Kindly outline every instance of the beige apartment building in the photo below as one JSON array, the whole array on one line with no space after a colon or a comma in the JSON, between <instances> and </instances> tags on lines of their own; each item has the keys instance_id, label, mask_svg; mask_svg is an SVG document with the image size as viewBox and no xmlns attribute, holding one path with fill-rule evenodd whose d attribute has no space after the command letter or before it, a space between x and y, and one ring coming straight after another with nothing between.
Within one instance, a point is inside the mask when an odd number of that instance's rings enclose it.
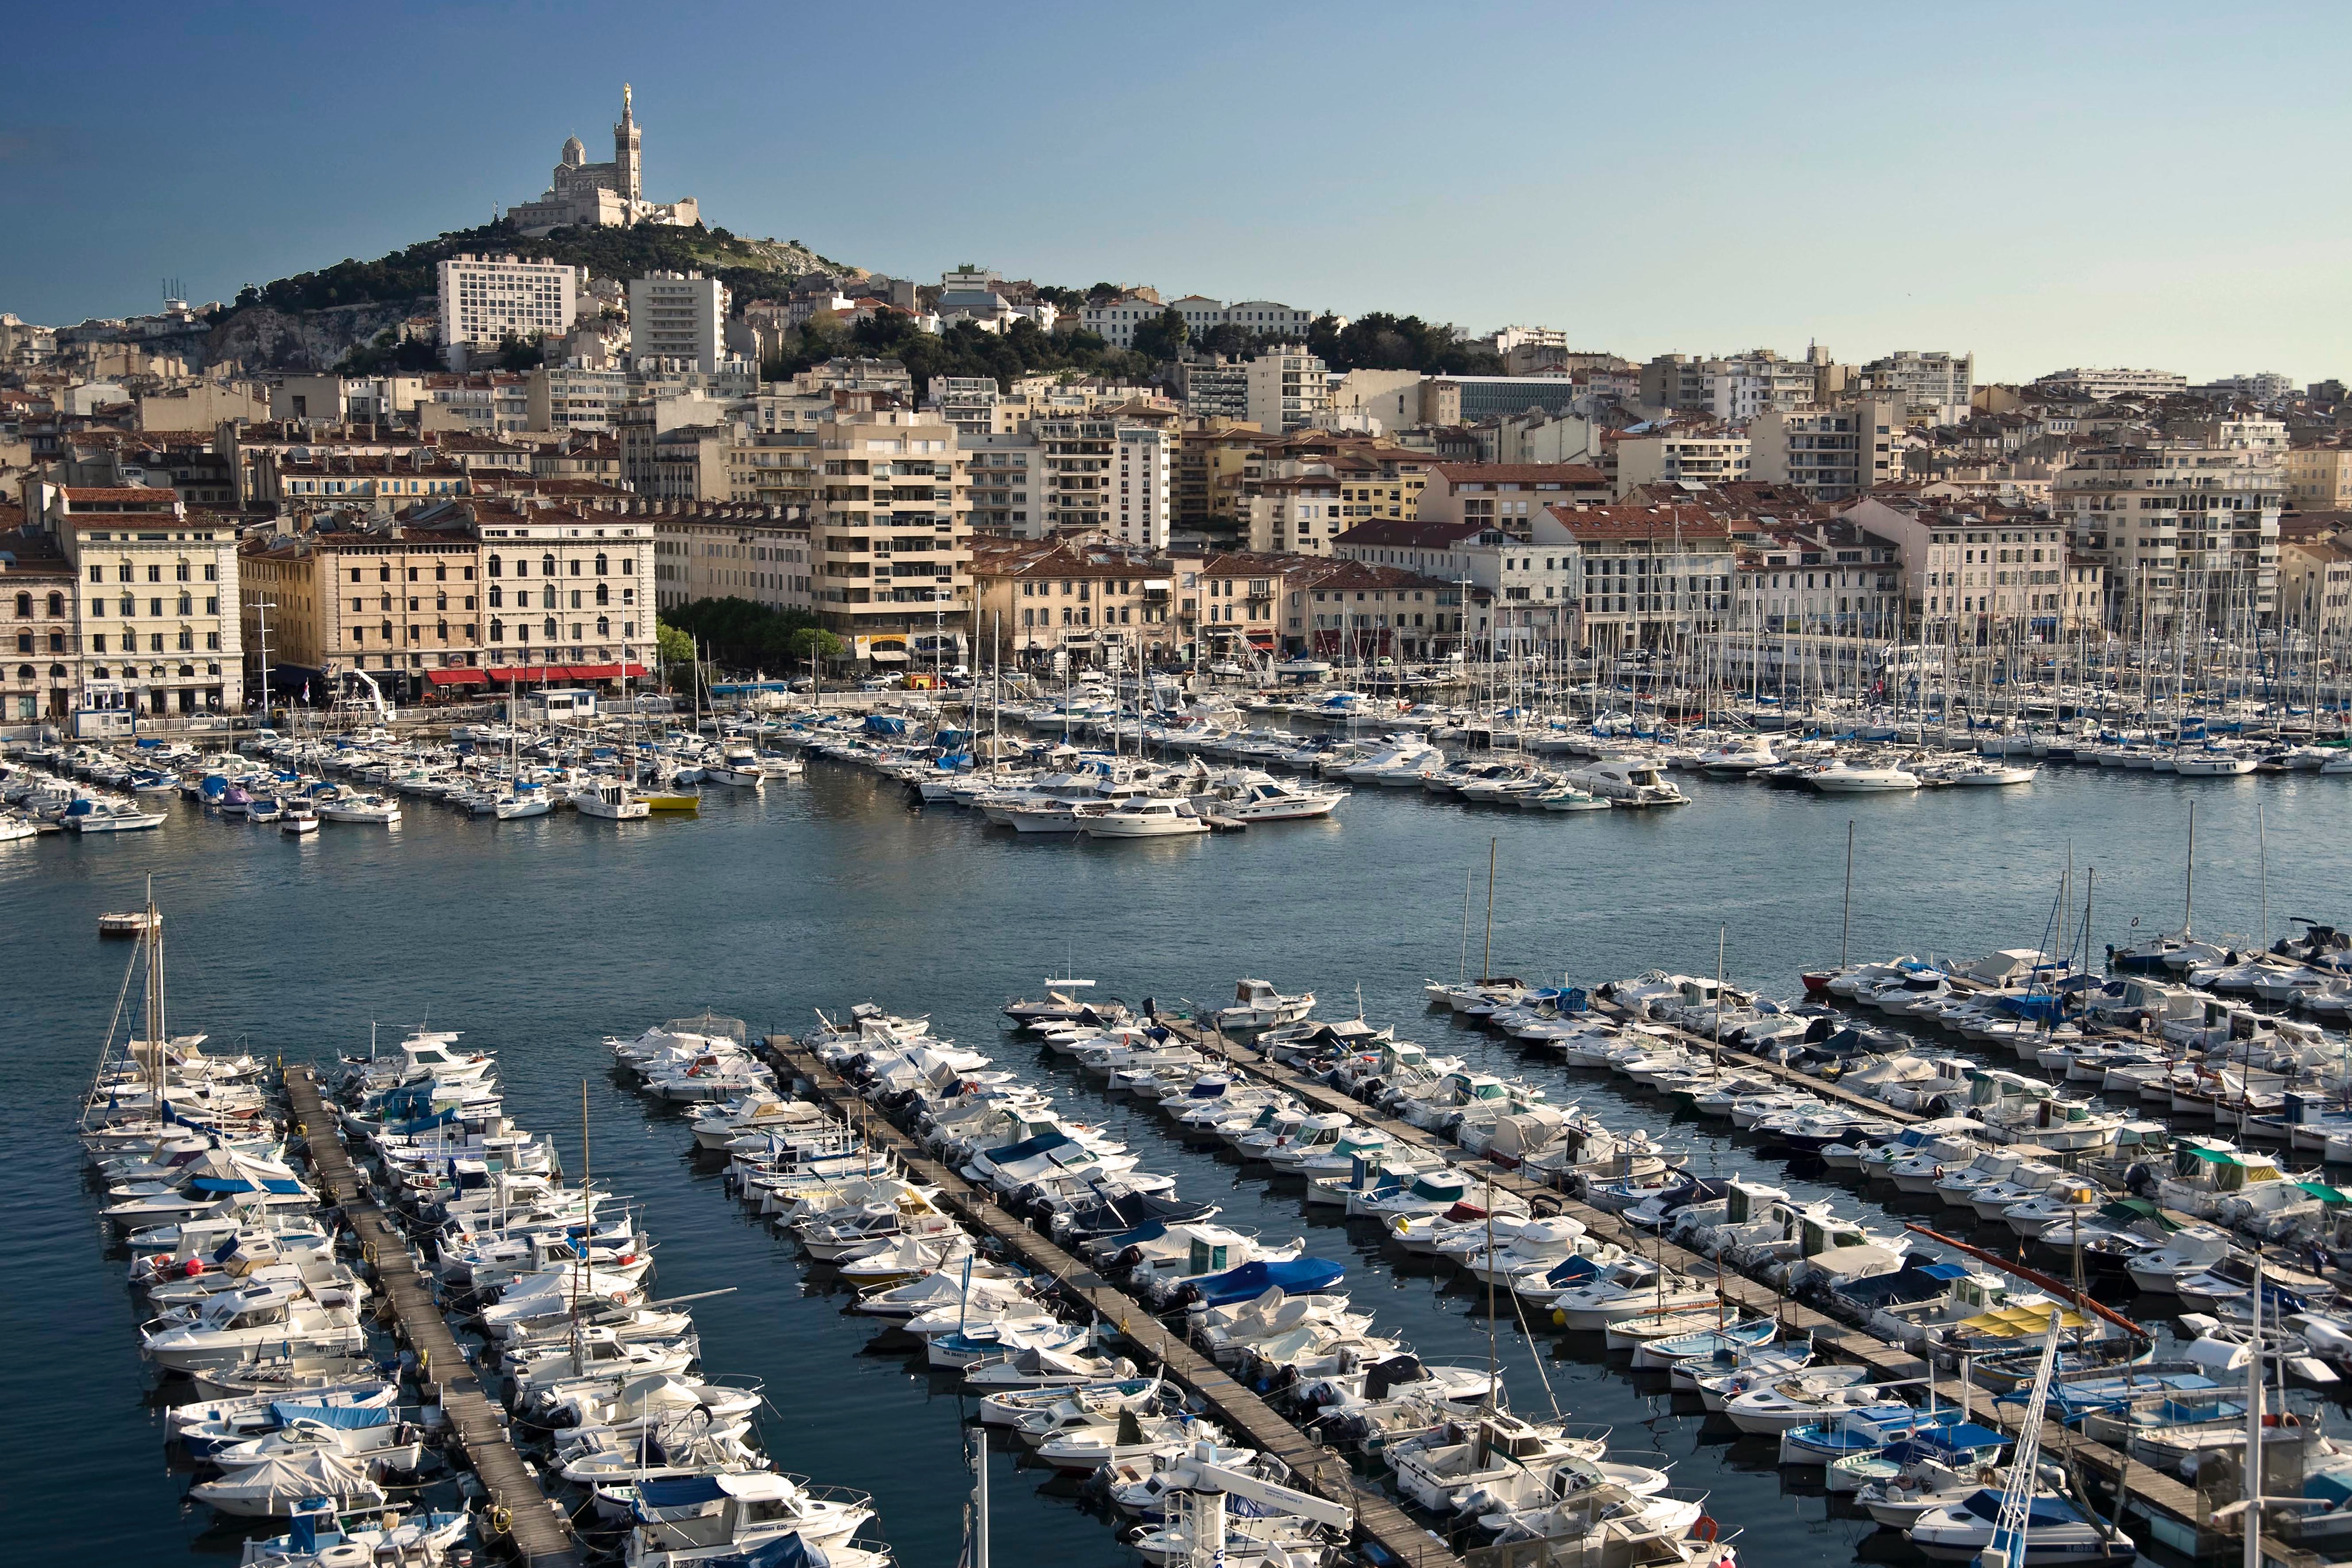
<instances>
[{"instance_id":1,"label":"beige apartment building","mask_svg":"<svg viewBox=\"0 0 2352 1568\"><path fill-rule=\"evenodd\" d=\"M411 536L440 535L457 544L471 541L479 551L483 665L490 683L520 679L584 685L642 679L656 663L653 519L642 514L577 509L520 498L478 496L416 509L402 520Z\"/></svg>"},{"instance_id":2,"label":"beige apartment building","mask_svg":"<svg viewBox=\"0 0 2352 1568\"><path fill-rule=\"evenodd\" d=\"M1747 433L1717 427L1696 426L1687 430L1668 429L1624 436L1614 440L1616 497L1622 500L1633 489L1644 484L1693 482L1713 486L1749 479L1752 446Z\"/></svg>"},{"instance_id":3,"label":"beige apartment building","mask_svg":"<svg viewBox=\"0 0 2352 1568\"><path fill-rule=\"evenodd\" d=\"M2285 503L2299 510L2339 510L2352 508L2352 446L2339 439L2316 445L2292 448L2283 454Z\"/></svg>"},{"instance_id":4,"label":"beige apartment building","mask_svg":"<svg viewBox=\"0 0 2352 1568\"><path fill-rule=\"evenodd\" d=\"M2284 542L2280 548L2279 596L2281 623L2312 636L2341 636L2352 627L2352 550L2329 539L2318 538Z\"/></svg>"},{"instance_id":5,"label":"beige apartment building","mask_svg":"<svg viewBox=\"0 0 2352 1568\"><path fill-rule=\"evenodd\" d=\"M389 528L338 530L248 541L240 559L243 633L255 690L268 664L269 690L281 697L327 704L348 670L365 671L386 699L405 702L441 689L484 685L480 565L474 540Z\"/></svg>"},{"instance_id":6,"label":"beige apartment building","mask_svg":"<svg viewBox=\"0 0 2352 1568\"><path fill-rule=\"evenodd\" d=\"M966 506L968 479L955 428L938 415L898 408L846 409L817 430L822 487L812 527L816 609L825 626L848 642L853 658L896 665L929 645L933 633L966 635L971 592L968 566L971 539Z\"/></svg>"},{"instance_id":7,"label":"beige apartment building","mask_svg":"<svg viewBox=\"0 0 2352 1568\"><path fill-rule=\"evenodd\" d=\"M657 512L653 515L656 605L662 610L708 598L731 597L750 600L774 611L814 609L815 593L810 526L804 516L787 516L770 507L733 504Z\"/></svg>"},{"instance_id":8,"label":"beige apartment building","mask_svg":"<svg viewBox=\"0 0 2352 1568\"><path fill-rule=\"evenodd\" d=\"M79 648L75 669L78 708L180 714L240 710L243 705L236 534L228 520L189 510L172 489L146 487L82 488L35 481L25 488L29 525L53 537L73 574Z\"/></svg>"},{"instance_id":9,"label":"beige apartment building","mask_svg":"<svg viewBox=\"0 0 2352 1568\"><path fill-rule=\"evenodd\" d=\"M0 675L0 721L64 721L73 710L79 648L74 573L51 537L42 533L13 531L0 535L0 649L5 649L5 675Z\"/></svg>"},{"instance_id":10,"label":"beige apartment building","mask_svg":"<svg viewBox=\"0 0 2352 1568\"><path fill-rule=\"evenodd\" d=\"M2084 448L2056 476L2055 501L2075 554L2105 567L2108 624L2119 629L2164 628L2183 614L2213 628L2228 626L2248 611L2267 621L2276 611L2281 515L2285 480L2284 426L2274 420L2215 420L2199 434L2147 443Z\"/></svg>"},{"instance_id":11,"label":"beige apartment building","mask_svg":"<svg viewBox=\"0 0 2352 1568\"><path fill-rule=\"evenodd\" d=\"M974 544L970 568L979 644L1015 661L1038 662L1056 651L1069 652L1079 663L1099 661L1111 648L1121 648L1128 663L1160 664L1173 656L1179 630L1172 615L1174 565L1165 557L1117 544L1052 540L1040 542L983 539Z\"/></svg>"}]
</instances>

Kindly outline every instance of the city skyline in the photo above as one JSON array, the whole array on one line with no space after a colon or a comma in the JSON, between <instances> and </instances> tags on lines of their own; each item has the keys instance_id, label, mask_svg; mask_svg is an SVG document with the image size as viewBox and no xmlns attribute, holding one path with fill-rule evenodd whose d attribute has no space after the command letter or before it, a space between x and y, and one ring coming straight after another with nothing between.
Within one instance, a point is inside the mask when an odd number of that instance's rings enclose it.
<instances>
[{"instance_id":1,"label":"city skyline","mask_svg":"<svg viewBox=\"0 0 2352 1568\"><path fill-rule=\"evenodd\" d=\"M166 276L199 302L349 257L369 258L530 199L565 134L604 143L621 79L635 83L651 189L696 194L708 224L801 242L841 261L922 280L965 261L1079 288L1099 279L1452 321L1470 334L1520 321L1562 327L1577 345L1629 354L1823 346L1857 361L1899 348L1975 351L1984 381L2018 381L2075 363L2164 367L2198 379L2276 369L2302 383L2341 373L2352 331L2333 301L2352 223L2307 199L2344 118L2326 88L2347 31L2339 13L2283 10L2262 36L2203 10L2151 5L2117 19L1998 7L1971 13L1966 34L1910 16L1827 9L1808 27L1700 5L1668 13L1490 7L1475 13L1202 11L1174 43L1138 26L1045 6L1022 26L964 40L956 13L918 6L906 26L960 45L887 53L887 69L827 70L822 60L873 48L870 27L834 15L719 10L666 20L662 37L615 48L632 14L593 5L560 32L534 15L407 6L369 47L396 114L365 110L373 87L331 69L361 40L297 11L186 11L109 40L183 63L128 99L36 72L0 122L0 184L15 209L52 215L0 237L0 309L51 323L153 309ZM713 61L773 58L800 59L776 96L712 86ZM33 58L92 41L90 19L43 15L23 24ZM215 84L245 75L276 82L270 94L226 99ZM1531 58L1566 68L1538 82L1496 68ZM486 82L478 57L541 63ZM2313 47L2274 48L2294 28Z\"/></svg>"}]
</instances>

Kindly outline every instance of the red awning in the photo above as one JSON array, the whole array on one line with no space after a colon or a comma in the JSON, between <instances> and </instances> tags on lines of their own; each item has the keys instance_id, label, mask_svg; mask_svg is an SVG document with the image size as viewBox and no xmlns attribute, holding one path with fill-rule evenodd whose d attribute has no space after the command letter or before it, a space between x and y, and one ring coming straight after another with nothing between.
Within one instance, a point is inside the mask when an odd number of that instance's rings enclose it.
<instances>
[{"instance_id":1,"label":"red awning","mask_svg":"<svg viewBox=\"0 0 2352 1568\"><path fill-rule=\"evenodd\" d=\"M1272 648L1275 642L1275 634L1270 629L1252 629L1246 633L1246 640L1255 647L1264 650Z\"/></svg>"},{"instance_id":2,"label":"red awning","mask_svg":"<svg viewBox=\"0 0 2352 1568\"><path fill-rule=\"evenodd\" d=\"M428 683L436 686L468 685L487 685L489 677L483 669L472 668L445 669L432 669L425 672Z\"/></svg>"},{"instance_id":3,"label":"red awning","mask_svg":"<svg viewBox=\"0 0 2352 1568\"><path fill-rule=\"evenodd\" d=\"M617 664L572 666L536 664L512 667L494 667L487 671L488 678L494 681L520 682L526 685L556 685L623 679L625 667ZM641 665L632 663L625 666L626 678L634 679L644 679L649 672Z\"/></svg>"}]
</instances>

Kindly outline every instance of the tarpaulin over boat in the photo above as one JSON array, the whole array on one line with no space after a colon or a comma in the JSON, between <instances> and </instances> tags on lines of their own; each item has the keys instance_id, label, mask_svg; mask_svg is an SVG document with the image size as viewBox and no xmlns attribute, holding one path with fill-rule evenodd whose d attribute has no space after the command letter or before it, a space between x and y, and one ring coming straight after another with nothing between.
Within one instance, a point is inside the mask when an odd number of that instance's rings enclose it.
<instances>
[{"instance_id":1,"label":"tarpaulin over boat","mask_svg":"<svg viewBox=\"0 0 2352 1568\"><path fill-rule=\"evenodd\" d=\"M266 1178L257 1183L247 1178L196 1177L188 1185L193 1192L207 1194L234 1194L264 1191L278 1194L296 1194L304 1191L298 1180L290 1178Z\"/></svg>"},{"instance_id":2,"label":"tarpaulin over boat","mask_svg":"<svg viewBox=\"0 0 2352 1568\"><path fill-rule=\"evenodd\" d=\"M700 1559L702 1568L830 1568L831 1559L821 1548L807 1542L796 1532L762 1544L746 1552Z\"/></svg>"},{"instance_id":3,"label":"tarpaulin over boat","mask_svg":"<svg viewBox=\"0 0 2352 1568\"><path fill-rule=\"evenodd\" d=\"M2047 1332L2050 1324L2051 1310L2049 1306L2006 1306L1963 1321L1958 1327L1966 1333L1989 1335L1998 1338L2020 1337ZM2074 1310L2061 1310L2060 1324L2063 1329L2074 1330L2085 1327L2087 1321Z\"/></svg>"},{"instance_id":4,"label":"tarpaulin over boat","mask_svg":"<svg viewBox=\"0 0 2352 1568\"><path fill-rule=\"evenodd\" d=\"M1293 1295L1325 1290L1343 1280L1346 1272L1341 1265L1326 1259L1305 1257L1286 1261L1255 1261L1196 1282L1194 1289L1202 1304L1213 1307L1253 1300L1273 1287Z\"/></svg>"},{"instance_id":5,"label":"tarpaulin over boat","mask_svg":"<svg viewBox=\"0 0 2352 1568\"><path fill-rule=\"evenodd\" d=\"M282 1426L290 1426L299 1421L341 1430L361 1430L394 1424L396 1413L388 1406L315 1405L287 1402L273 1402L270 1407L274 1417Z\"/></svg>"}]
</instances>

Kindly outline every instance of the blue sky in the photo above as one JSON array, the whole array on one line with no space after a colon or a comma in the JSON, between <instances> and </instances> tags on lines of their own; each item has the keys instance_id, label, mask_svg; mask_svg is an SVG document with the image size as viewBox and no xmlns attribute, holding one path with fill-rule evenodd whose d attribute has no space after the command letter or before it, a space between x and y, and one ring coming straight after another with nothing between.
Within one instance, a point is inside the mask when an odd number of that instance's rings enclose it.
<instances>
[{"instance_id":1,"label":"blue sky","mask_svg":"<svg viewBox=\"0 0 2352 1568\"><path fill-rule=\"evenodd\" d=\"M831 258L923 279L966 260L1074 286L1106 279L1339 310L1412 311L1478 332L1511 321L1562 326L1577 345L1635 355L1822 344L1852 361L1895 348L1977 350L1983 379L2016 379L2077 363L2352 377L2352 220L2344 188L2352 12L2339 6L1681 5L1196 5L1178 11L1078 5L621 5L17 7L0 145L0 309L49 322L152 308L167 275L200 301L343 257L373 257L537 195L567 132L605 153L623 79L635 83L651 196L698 195L708 222L804 242Z\"/></svg>"}]
</instances>

